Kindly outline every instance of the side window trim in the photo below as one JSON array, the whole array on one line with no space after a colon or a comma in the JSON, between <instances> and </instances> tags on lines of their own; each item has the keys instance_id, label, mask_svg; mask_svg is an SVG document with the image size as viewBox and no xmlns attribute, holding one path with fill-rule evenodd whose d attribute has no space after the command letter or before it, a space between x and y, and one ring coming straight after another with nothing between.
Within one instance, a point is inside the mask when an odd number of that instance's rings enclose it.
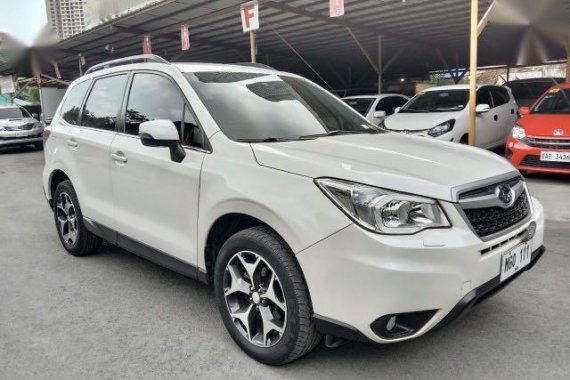
<instances>
[{"instance_id":1,"label":"side window trim","mask_svg":"<svg viewBox=\"0 0 570 380\"><path fill-rule=\"evenodd\" d=\"M196 114L184 93L176 81L169 75L160 71L145 69L143 70L131 70L129 76L119 118L120 122L120 129L116 132L126 136L139 139L139 136L132 135L125 132L126 120L126 112L134 78L136 74L150 74L160 76L170 81L176 90L180 95L184 103L184 107L182 107L182 117L185 117L185 107L186 107L196 122L198 127L204 136L204 146L203 148L186 145L182 145L184 149L189 149L207 153L212 153L212 147Z\"/></svg>"},{"instance_id":2,"label":"side window trim","mask_svg":"<svg viewBox=\"0 0 570 380\"><path fill-rule=\"evenodd\" d=\"M115 76L124 75L128 76L130 72L126 71L120 71L97 77L91 79L91 83L84 97L80 110L77 122L77 127L88 128L108 132L117 133L118 129L120 129L121 121L121 110L119 110L119 114L117 116L117 121L115 125L115 129L113 131L89 127L81 124L84 108L89 97L97 80L103 79ZM122 98L124 102L125 95L126 85L123 91ZM129 77L127 77L127 84L129 80Z\"/></svg>"}]
</instances>

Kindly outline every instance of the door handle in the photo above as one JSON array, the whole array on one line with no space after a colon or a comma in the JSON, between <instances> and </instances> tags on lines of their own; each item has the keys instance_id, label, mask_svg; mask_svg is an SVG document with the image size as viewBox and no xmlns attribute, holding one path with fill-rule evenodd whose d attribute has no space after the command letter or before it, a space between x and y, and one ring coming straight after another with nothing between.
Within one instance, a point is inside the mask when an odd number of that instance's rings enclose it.
<instances>
[{"instance_id":1,"label":"door handle","mask_svg":"<svg viewBox=\"0 0 570 380\"><path fill-rule=\"evenodd\" d=\"M113 161L121 163L127 163L129 159L120 152L118 152L116 153L111 154Z\"/></svg>"},{"instance_id":2,"label":"door handle","mask_svg":"<svg viewBox=\"0 0 570 380\"><path fill-rule=\"evenodd\" d=\"M78 147L78 143L77 142L74 138L71 138L67 140L67 145L72 148L76 148Z\"/></svg>"}]
</instances>

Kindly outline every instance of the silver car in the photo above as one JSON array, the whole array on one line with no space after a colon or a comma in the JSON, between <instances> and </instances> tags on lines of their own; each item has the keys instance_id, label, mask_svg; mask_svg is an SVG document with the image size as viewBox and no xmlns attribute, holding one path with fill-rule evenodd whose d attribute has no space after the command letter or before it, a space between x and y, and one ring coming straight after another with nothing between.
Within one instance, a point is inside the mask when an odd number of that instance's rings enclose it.
<instances>
[{"instance_id":1,"label":"silver car","mask_svg":"<svg viewBox=\"0 0 570 380\"><path fill-rule=\"evenodd\" d=\"M43 128L40 122L29 114L26 109L16 106L5 106L0 108L0 147L32 145L38 149L43 149Z\"/></svg>"}]
</instances>

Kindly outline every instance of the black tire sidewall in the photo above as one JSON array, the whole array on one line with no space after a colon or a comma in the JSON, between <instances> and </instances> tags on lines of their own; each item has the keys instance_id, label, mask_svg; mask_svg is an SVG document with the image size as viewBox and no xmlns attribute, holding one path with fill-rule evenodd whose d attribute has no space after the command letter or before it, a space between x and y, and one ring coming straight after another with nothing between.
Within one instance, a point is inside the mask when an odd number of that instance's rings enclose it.
<instances>
[{"instance_id":1,"label":"black tire sidewall","mask_svg":"<svg viewBox=\"0 0 570 380\"><path fill-rule=\"evenodd\" d=\"M62 244L67 251L73 255L79 255L79 249L81 240L85 232L82 213L76 193L70 181L64 181L59 184L55 190L53 199L54 217L57 233ZM77 221L77 238L74 244L72 246L64 240L59 227L59 223L57 217L57 201L61 193L67 193L71 199L74 207Z\"/></svg>"},{"instance_id":2,"label":"black tire sidewall","mask_svg":"<svg viewBox=\"0 0 570 380\"><path fill-rule=\"evenodd\" d=\"M291 276L300 275L299 273L290 273L294 266L284 262L272 252L270 248L257 239L238 233L229 239L222 247L216 261L214 275L214 284L217 302L225 326L236 343L250 356L257 360L266 364L277 365L286 361L295 347L300 333L299 318L299 301L295 295L294 285L291 280ZM287 306L287 319L285 333L277 344L271 347L258 347L248 341L236 328L229 314L226 304L223 289L223 283L225 268L230 259L239 251L251 251L259 255L270 264L279 279L284 292ZM289 249L280 241L282 250Z\"/></svg>"}]
</instances>

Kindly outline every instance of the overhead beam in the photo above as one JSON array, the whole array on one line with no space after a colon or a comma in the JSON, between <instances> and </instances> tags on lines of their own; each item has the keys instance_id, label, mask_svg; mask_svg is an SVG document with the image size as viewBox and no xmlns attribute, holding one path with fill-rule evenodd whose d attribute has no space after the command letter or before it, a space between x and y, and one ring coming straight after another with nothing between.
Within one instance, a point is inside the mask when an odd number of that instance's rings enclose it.
<instances>
[{"instance_id":1,"label":"overhead beam","mask_svg":"<svg viewBox=\"0 0 570 380\"><path fill-rule=\"evenodd\" d=\"M477 82L478 50L478 0L471 0L471 11L470 34L470 73L469 104L469 117L468 140L469 145L474 146L476 143L476 102Z\"/></svg>"},{"instance_id":2,"label":"overhead beam","mask_svg":"<svg viewBox=\"0 0 570 380\"><path fill-rule=\"evenodd\" d=\"M386 74L387 71L395 62L401 55L405 50L407 47L407 45L401 45L398 49L383 66L382 72Z\"/></svg>"},{"instance_id":3,"label":"overhead beam","mask_svg":"<svg viewBox=\"0 0 570 380\"><path fill-rule=\"evenodd\" d=\"M269 0L262 3L264 7L267 7L299 15L305 17L321 21L330 24L335 24L346 28L350 28L355 31L360 31L366 33L380 34L386 37L394 38L395 39L425 46L436 46L431 42L426 40L413 38L386 30L387 29L368 25L354 23L342 18L332 18L317 12L302 9L279 2Z\"/></svg>"},{"instance_id":4,"label":"overhead beam","mask_svg":"<svg viewBox=\"0 0 570 380\"><path fill-rule=\"evenodd\" d=\"M376 72L379 76L381 74L380 70L377 64L372 56L353 31L350 27L346 28L350 35L354 40L364 56L372 67Z\"/></svg>"},{"instance_id":5,"label":"overhead beam","mask_svg":"<svg viewBox=\"0 0 570 380\"><path fill-rule=\"evenodd\" d=\"M477 36L479 36L483 31L487 25L490 19L491 15L491 14L496 6L498 0L494 0L492 4L489 7L481 19L478 23L477 28Z\"/></svg>"}]
</instances>

